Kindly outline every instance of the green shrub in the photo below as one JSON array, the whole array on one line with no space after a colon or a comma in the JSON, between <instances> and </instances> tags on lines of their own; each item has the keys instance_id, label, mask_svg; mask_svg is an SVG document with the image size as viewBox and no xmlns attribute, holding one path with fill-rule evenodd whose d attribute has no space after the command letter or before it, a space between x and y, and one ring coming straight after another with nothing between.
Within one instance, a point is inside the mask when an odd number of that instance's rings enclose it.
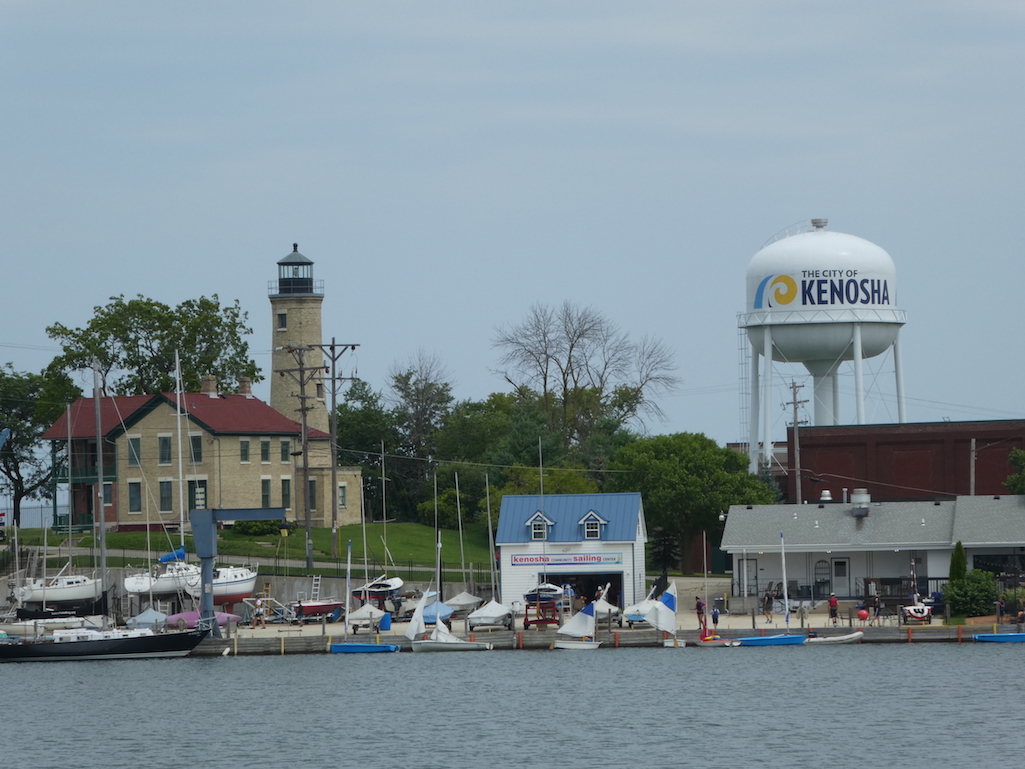
<instances>
[{"instance_id":1,"label":"green shrub","mask_svg":"<svg viewBox=\"0 0 1025 769\"><path fill-rule=\"evenodd\" d=\"M998 595L997 580L992 573L977 569L972 569L961 579L950 579L943 592L945 601L953 616L983 616L995 613L995 605Z\"/></svg>"},{"instance_id":2,"label":"green shrub","mask_svg":"<svg viewBox=\"0 0 1025 769\"><path fill-rule=\"evenodd\" d=\"M271 520L255 520L251 521L238 521L234 523L233 530L238 533L249 536L257 536L280 535L280 530L283 524L279 521Z\"/></svg>"}]
</instances>

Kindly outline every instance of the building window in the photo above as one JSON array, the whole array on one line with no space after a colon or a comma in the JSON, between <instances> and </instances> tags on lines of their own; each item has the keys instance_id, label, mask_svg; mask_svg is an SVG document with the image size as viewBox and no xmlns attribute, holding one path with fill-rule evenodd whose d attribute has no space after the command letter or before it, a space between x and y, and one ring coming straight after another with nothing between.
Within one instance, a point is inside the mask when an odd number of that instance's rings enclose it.
<instances>
[{"instance_id":1,"label":"building window","mask_svg":"<svg viewBox=\"0 0 1025 769\"><path fill-rule=\"evenodd\" d=\"M172 490L173 486L171 481L159 481L159 512L169 512L173 510L173 497Z\"/></svg>"},{"instance_id":2,"label":"building window","mask_svg":"<svg viewBox=\"0 0 1025 769\"><path fill-rule=\"evenodd\" d=\"M536 541L546 540L547 528L546 524L542 521L537 521L532 524L532 539Z\"/></svg>"},{"instance_id":3,"label":"building window","mask_svg":"<svg viewBox=\"0 0 1025 769\"><path fill-rule=\"evenodd\" d=\"M347 505L347 483L340 483L338 486L338 508L345 508Z\"/></svg>"},{"instance_id":4,"label":"building window","mask_svg":"<svg viewBox=\"0 0 1025 769\"><path fill-rule=\"evenodd\" d=\"M239 441L239 447L240 463L250 463L250 442L248 438L241 438Z\"/></svg>"},{"instance_id":5,"label":"building window","mask_svg":"<svg viewBox=\"0 0 1025 769\"><path fill-rule=\"evenodd\" d=\"M140 465L141 457L141 437L128 437L128 466L133 467L137 467Z\"/></svg>"},{"instance_id":6,"label":"building window","mask_svg":"<svg viewBox=\"0 0 1025 769\"><path fill-rule=\"evenodd\" d=\"M267 508L271 507L271 479L265 478L261 480L261 508Z\"/></svg>"},{"instance_id":7,"label":"building window","mask_svg":"<svg viewBox=\"0 0 1025 769\"><path fill-rule=\"evenodd\" d=\"M322 400L324 399L324 386L322 382L317 382L315 386L316 388L316 398Z\"/></svg>"},{"instance_id":8,"label":"building window","mask_svg":"<svg viewBox=\"0 0 1025 769\"><path fill-rule=\"evenodd\" d=\"M164 436L158 436L158 463L161 465L168 465L172 463L172 447L171 436L168 435Z\"/></svg>"},{"instance_id":9,"label":"building window","mask_svg":"<svg viewBox=\"0 0 1025 769\"><path fill-rule=\"evenodd\" d=\"M104 505L111 505L113 501L113 484L106 481L103 485L103 501Z\"/></svg>"},{"instance_id":10,"label":"building window","mask_svg":"<svg viewBox=\"0 0 1025 769\"><path fill-rule=\"evenodd\" d=\"M190 435L190 460L192 464L201 464L203 460L203 435Z\"/></svg>"},{"instance_id":11,"label":"building window","mask_svg":"<svg viewBox=\"0 0 1025 769\"><path fill-rule=\"evenodd\" d=\"M600 539L601 534L600 527L600 522L595 520L589 520L585 522L585 539L594 540Z\"/></svg>"},{"instance_id":12,"label":"building window","mask_svg":"<svg viewBox=\"0 0 1025 769\"><path fill-rule=\"evenodd\" d=\"M128 484L128 490L129 512L134 513L138 513L142 511L142 502L141 483L137 481L130 481Z\"/></svg>"},{"instance_id":13,"label":"building window","mask_svg":"<svg viewBox=\"0 0 1025 769\"><path fill-rule=\"evenodd\" d=\"M280 456L281 462L286 464L291 462L291 442L287 438L280 441Z\"/></svg>"},{"instance_id":14,"label":"building window","mask_svg":"<svg viewBox=\"0 0 1025 769\"><path fill-rule=\"evenodd\" d=\"M204 478L199 480L188 480L188 487L189 509L207 509L207 482Z\"/></svg>"},{"instance_id":15,"label":"building window","mask_svg":"<svg viewBox=\"0 0 1025 769\"><path fill-rule=\"evenodd\" d=\"M308 510L313 511L317 510L316 503L316 479L310 477L309 481L308 492Z\"/></svg>"},{"instance_id":16,"label":"building window","mask_svg":"<svg viewBox=\"0 0 1025 769\"><path fill-rule=\"evenodd\" d=\"M281 478L281 507L288 509L291 507L291 478Z\"/></svg>"},{"instance_id":17,"label":"building window","mask_svg":"<svg viewBox=\"0 0 1025 769\"><path fill-rule=\"evenodd\" d=\"M271 447L271 443L269 439L261 439L261 463L270 463Z\"/></svg>"},{"instance_id":18,"label":"building window","mask_svg":"<svg viewBox=\"0 0 1025 769\"><path fill-rule=\"evenodd\" d=\"M277 330L282 331L287 330L287 313L282 312L277 314Z\"/></svg>"}]
</instances>

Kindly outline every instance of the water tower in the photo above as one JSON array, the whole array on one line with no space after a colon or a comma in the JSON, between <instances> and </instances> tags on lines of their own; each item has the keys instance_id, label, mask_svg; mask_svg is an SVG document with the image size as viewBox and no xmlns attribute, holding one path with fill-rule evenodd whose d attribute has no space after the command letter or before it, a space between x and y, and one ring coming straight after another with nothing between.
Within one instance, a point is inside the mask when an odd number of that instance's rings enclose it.
<instances>
[{"instance_id":1,"label":"water tower","mask_svg":"<svg viewBox=\"0 0 1025 769\"><path fill-rule=\"evenodd\" d=\"M880 247L857 236L825 230L827 219L812 219L811 227L776 237L755 254L748 267L746 281L746 313L739 320L750 341L751 407L749 452L752 472L758 467L760 453L763 461L771 461L771 437L772 361L803 364L814 379L814 424L839 425L840 410L837 371L842 363L851 361L855 370L856 424L865 424L863 360L893 349L899 423L905 421L905 400L898 333L907 316L896 307L896 271L890 255ZM764 444L759 452L759 436Z\"/></svg>"}]
</instances>

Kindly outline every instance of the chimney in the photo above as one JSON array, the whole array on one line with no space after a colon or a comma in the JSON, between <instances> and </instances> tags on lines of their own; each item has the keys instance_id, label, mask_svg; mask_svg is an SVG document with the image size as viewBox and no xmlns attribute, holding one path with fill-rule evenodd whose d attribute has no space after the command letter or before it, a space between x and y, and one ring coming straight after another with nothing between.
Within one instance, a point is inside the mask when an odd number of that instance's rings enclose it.
<instances>
[{"instance_id":1,"label":"chimney","mask_svg":"<svg viewBox=\"0 0 1025 769\"><path fill-rule=\"evenodd\" d=\"M216 376L210 374L201 376L201 394L204 394L212 398L216 398L218 396L217 387L217 380Z\"/></svg>"},{"instance_id":2,"label":"chimney","mask_svg":"<svg viewBox=\"0 0 1025 769\"><path fill-rule=\"evenodd\" d=\"M239 377L238 382L238 392L239 394L251 399L254 397L251 388L252 382L251 378L245 377Z\"/></svg>"}]
</instances>

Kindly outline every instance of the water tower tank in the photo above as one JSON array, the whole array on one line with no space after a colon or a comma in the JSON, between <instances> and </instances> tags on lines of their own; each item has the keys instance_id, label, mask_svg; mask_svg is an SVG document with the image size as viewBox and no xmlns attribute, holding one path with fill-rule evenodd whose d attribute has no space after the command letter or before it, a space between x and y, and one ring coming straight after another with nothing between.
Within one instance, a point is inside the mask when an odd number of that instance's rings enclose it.
<instances>
[{"instance_id":1,"label":"water tower tank","mask_svg":"<svg viewBox=\"0 0 1025 769\"><path fill-rule=\"evenodd\" d=\"M863 395L861 361L895 347L895 361L900 328L905 323L905 313L896 307L896 271L890 255L877 245L853 235L825 230L826 219L815 219L810 228L772 240L753 256L746 275L746 312L741 321L751 343L754 380L757 376L757 359L803 363L815 380L815 424L836 424L840 421L836 372L842 362L854 361L855 370L858 423L863 423ZM903 410L902 383L898 382L899 410ZM757 415L758 405L752 392L752 412ZM771 361L765 367L767 379L771 379ZM770 387L769 381L762 381L763 388Z\"/></svg>"}]
</instances>

